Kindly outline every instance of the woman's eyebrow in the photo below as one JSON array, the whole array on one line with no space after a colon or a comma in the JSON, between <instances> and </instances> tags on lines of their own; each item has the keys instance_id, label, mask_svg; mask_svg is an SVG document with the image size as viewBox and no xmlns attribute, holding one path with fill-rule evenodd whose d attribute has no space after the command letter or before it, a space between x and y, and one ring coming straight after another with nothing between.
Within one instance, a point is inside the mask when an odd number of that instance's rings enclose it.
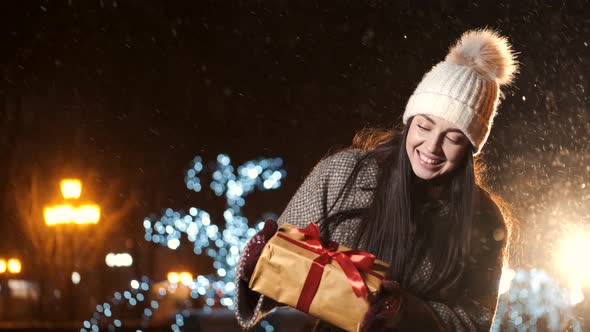
<instances>
[{"instance_id":1,"label":"woman's eyebrow","mask_svg":"<svg viewBox=\"0 0 590 332\"><path fill-rule=\"evenodd\" d=\"M463 135L464 135L463 131L462 131L459 129L450 129L445 132L454 132L459 133Z\"/></svg>"},{"instance_id":2,"label":"woman's eyebrow","mask_svg":"<svg viewBox=\"0 0 590 332\"><path fill-rule=\"evenodd\" d=\"M434 125L436 125L436 122L430 117L426 115L420 115L423 117L428 121ZM450 129L446 130L447 134L449 132L454 132L459 133L463 135L464 135L463 131L462 131L459 129Z\"/></svg>"},{"instance_id":3,"label":"woman's eyebrow","mask_svg":"<svg viewBox=\"0 0 590 332\"><path fill-rule=\"evenodd\" d=\"M436 123L432 118L426 115L422 115L422 117L423 117L428 121L435 125Z\"/></svg>"}]
</instances>

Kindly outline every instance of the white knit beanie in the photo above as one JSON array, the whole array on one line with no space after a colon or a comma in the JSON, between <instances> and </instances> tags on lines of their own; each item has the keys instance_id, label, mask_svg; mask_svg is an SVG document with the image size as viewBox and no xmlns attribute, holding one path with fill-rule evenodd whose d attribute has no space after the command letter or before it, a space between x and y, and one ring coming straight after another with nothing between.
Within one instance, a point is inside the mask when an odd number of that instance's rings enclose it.
<instances>
[{"instance_id":1,"label":"white knit beanie","mask_svg":"<svg viewBox=\"0 0 590 332\"><path fill-rule=\"evenodd\" d=\"M518 66L510 44L505 37L490 29L466 31L450 50L445 60L433 67L423 78L408 101L403 119L405 125L410 117L421 114L429 115L444 119L456 125L469 139L474 147L474 154L479 154L488 137L496 111L499 95L499 86L511 83Z\"/></svg>"}]
</instances>

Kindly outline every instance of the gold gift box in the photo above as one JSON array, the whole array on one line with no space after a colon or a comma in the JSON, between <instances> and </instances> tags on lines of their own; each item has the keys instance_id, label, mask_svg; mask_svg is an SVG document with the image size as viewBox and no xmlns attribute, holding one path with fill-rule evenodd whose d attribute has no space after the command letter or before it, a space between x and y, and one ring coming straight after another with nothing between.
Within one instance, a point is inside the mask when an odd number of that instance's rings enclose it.
<instances>
[{"instance_id":1,"label":"gold gift box","mask_svg":"<svg viewBox=\"0 0 590 332\"><path fill-rule=\"evenodd\" d=\"M295 226L283 224L265 246L258 261L250 281L249 287L253 290L286 305L296 308L307 277L314 260L320 255L312 250L305 248L304 234L294 233ZM348 331L358 331L369 305L364 297L356 295L346 275L335 259L325 265L317 291L310 304L308 313L324 321ZM383 280L389 268L388 264L381 261L375 260L369 272L359 271L368 292L368 299L373 298L379 291ZM346 251L351 249L339 244L337 251Z\"/></svg>"}]
</instances>

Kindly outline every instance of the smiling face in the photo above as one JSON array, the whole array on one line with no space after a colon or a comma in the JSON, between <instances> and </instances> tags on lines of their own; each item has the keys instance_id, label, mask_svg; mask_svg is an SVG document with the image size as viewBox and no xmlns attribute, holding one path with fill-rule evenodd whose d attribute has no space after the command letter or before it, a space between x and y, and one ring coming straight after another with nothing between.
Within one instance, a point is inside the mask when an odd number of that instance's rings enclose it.
<instances>
[{"instance_id":1,"label":"smiling face","mask_svg":"<svg viewBox=\"0 0 590 332\"><path fill-rule=\"evenodd\" d=\"M470 141L455 125L448 121L437 117L424 115L416 115L410 125L406 141L406 149L414 174L420 178L425 180L429 180L451 172L461 165L466 155Z\"/></svg>"}]
</instances>

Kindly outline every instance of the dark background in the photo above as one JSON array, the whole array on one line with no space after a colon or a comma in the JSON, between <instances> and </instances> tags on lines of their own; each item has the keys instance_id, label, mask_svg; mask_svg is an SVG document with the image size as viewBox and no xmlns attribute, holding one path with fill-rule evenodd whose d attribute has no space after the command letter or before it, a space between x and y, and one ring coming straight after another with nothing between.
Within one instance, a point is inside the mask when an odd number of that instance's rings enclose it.
<instances>
[{"instance_id":1,"label":"dark background","mask_svg":"<svg viewBox=\"0 0 590 332\"><path fill-rule=\"evenodd\" d=\"M585 227L588 221L589 135L590 18L588 1L287 1L15 1L0 3L0 199L0 253L27 256L30 247L14 208L16 177L26 175L31 166L42 170L45 187L56 186L60 177L92 174L85 183L99 192L112 181L118 183L117 198L133 197L133 208L106 243L109 248L130 246L149 251L154 244L143 241L142 218L167 208L186 209L191 205L207 210L219 225L225 204L208 189L198 194L187 191L181 179L195 154L213 162L218 153L227 153L235 166L259 157L282 157L288 174L281 189L249 195L244 213L252 220L268 210L279 214L312 166L331 149L347 146L358 129L374 126L387 127L398 125L406 102L424 73L445 56L449 45L465 30L489 26L510 38L522 67L513 85L503 89L506 94L484 153L490 186L511 203L521 225L519 266L551 268L550 254L566 224ZM180 253L182 264L194 264L194 255ZM156 273L151 261L145 273Z\"/></svg>"}]
</instances>

